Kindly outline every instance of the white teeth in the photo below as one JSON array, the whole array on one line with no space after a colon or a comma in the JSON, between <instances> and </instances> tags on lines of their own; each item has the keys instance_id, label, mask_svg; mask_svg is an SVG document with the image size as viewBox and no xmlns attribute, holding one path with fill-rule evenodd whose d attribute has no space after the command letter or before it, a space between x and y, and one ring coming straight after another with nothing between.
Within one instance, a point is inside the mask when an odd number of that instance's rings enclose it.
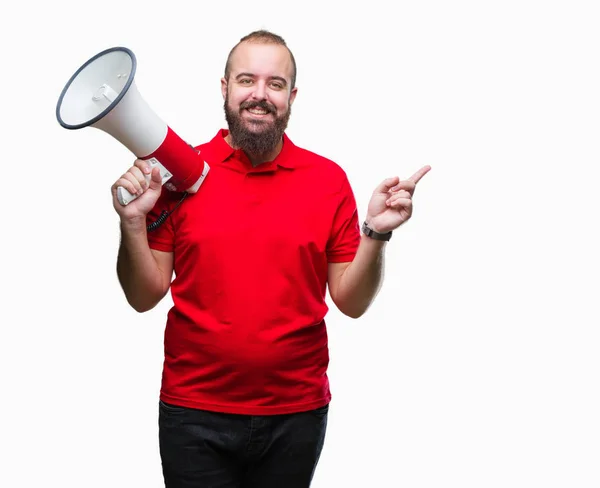
<instances>
[{"instance_id":1,"label":"white teeth","mask_svg":"<svg viewBox=\"0 0 600 488\"><path fill-rule=\"evenodd\" d=\"M248 111L254 114L261 115L267 114L267 111L260 109L248 109Z\"/></svg>"}]
</instances>

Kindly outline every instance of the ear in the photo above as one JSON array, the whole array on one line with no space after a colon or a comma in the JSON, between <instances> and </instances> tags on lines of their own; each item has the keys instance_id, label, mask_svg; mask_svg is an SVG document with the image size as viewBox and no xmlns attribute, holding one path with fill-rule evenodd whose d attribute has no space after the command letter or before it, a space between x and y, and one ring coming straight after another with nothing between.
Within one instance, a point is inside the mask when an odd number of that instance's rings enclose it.
<instances>
[{"instance_id":1,"label":"ear","mask_svg":"<svg viewBox=\"0 0 600 488\"><path fill-rule=\"evenodd\" d=\"M291 92L290 94L289 103L290 107L292 105L296 97L298 89L298 87L294 87Z\"/></svg>"},{"instance_id":2,"label":"ear","mask_svg":"<svg viewBox=\"0 0 600 488\"><path fill-rule=\"evenodd\" d=\"M224 100L226 99L227 93L228 82L227 81L225 78L221 78L221 88L223 99Z\"/></svg>"}]
</instances>

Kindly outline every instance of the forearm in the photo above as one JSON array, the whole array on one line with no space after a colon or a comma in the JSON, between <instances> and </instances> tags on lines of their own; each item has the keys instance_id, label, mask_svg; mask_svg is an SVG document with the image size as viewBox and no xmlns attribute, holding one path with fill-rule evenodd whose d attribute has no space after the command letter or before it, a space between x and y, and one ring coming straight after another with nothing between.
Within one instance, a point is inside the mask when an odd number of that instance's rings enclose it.
<instances>
[{"instance_id":1,"label":"forearm","mask_svg":"<svg viewBox=\"0 0 600 488\"><path fill-rule=\"evenodd\" d=\"M164 277L148 244L145 221L134 223L121 223L121 240L117 263L117 275L126 297L131 306L138 312L143 312L151 309L162 299L169 284L163 283Z\"/></svg>"},{"instance_id":2,"label":"forearm","mask_svg":"<svg viewBox=\"0 0 600 488\"><path fill-rule=\"evenodd\" d=\"M385 249L387 242L375 240L362 234L360 244L354 259L341 276L339 286L336 294L337 298L336 304L343 313L353 318L357 318L364 314L374 300L380 289L383 282Z\"/></svg>"}]
</instances>

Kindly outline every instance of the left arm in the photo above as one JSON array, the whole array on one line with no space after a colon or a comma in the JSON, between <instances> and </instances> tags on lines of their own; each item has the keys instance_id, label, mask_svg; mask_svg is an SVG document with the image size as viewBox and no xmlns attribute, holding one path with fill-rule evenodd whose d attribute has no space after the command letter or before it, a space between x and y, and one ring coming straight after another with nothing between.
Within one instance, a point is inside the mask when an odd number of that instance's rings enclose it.
<instances>
[{"instance_id":1,"label":"left arm","mask_svg":"<svg viewBox=\"0 0 600 488\"><path fill-rule=\"evenodd\" d=\"M334 303L341 312L352 318L358 318L364 314L374 300L382 285L384 272L384 255L387 242L374 240L362 234L360 244L353 262L337 263L328 263L328 283L330 295Z\"/></svg>"},{"instance_id":2,"label":"left arm","mask_svg":"<svg viewBox=\"0 0 600 488\"><path fill-rule=\"evenodd\" d=\"M382 286L384 274L384 259L387 242L374 239L363 234L356 254L352 262L340 263L328 263L328 283L330 295L334 303L342 313L352 318L358 318L364 314L373 302ZM366 222L373 231L382 234L391 232L410 219L412 212L412 198L417 182L432 168L425 166L407 180L400 181L398 177L389 178L380 184L374 192L368 207Z\"/></svg>"}]
</instances>

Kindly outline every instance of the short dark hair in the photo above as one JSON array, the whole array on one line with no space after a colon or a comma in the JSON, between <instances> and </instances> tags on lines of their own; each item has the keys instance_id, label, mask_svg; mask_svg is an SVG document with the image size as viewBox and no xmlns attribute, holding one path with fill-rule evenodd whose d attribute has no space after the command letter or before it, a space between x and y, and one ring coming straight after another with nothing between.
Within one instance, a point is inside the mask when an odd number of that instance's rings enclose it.
<instances>
[{"instance_id":1,"label":"short dark hair","mask_svg":"<svg viewBox=\"0 0 600 488\"><path fill-rule=\"evenodd\" d=\"M282 37L266 30L257 30L241 38L239 42L232 48L227 58L224 75L226 79L229 79L231 68L230 64L231 62L231 58L236 48L243 42L253 42L257 43L283 45L288 50L292 63L291 89L295 88L296 76L296 64L295 59L291 51Z\"/></svg>"}]
</instances>

